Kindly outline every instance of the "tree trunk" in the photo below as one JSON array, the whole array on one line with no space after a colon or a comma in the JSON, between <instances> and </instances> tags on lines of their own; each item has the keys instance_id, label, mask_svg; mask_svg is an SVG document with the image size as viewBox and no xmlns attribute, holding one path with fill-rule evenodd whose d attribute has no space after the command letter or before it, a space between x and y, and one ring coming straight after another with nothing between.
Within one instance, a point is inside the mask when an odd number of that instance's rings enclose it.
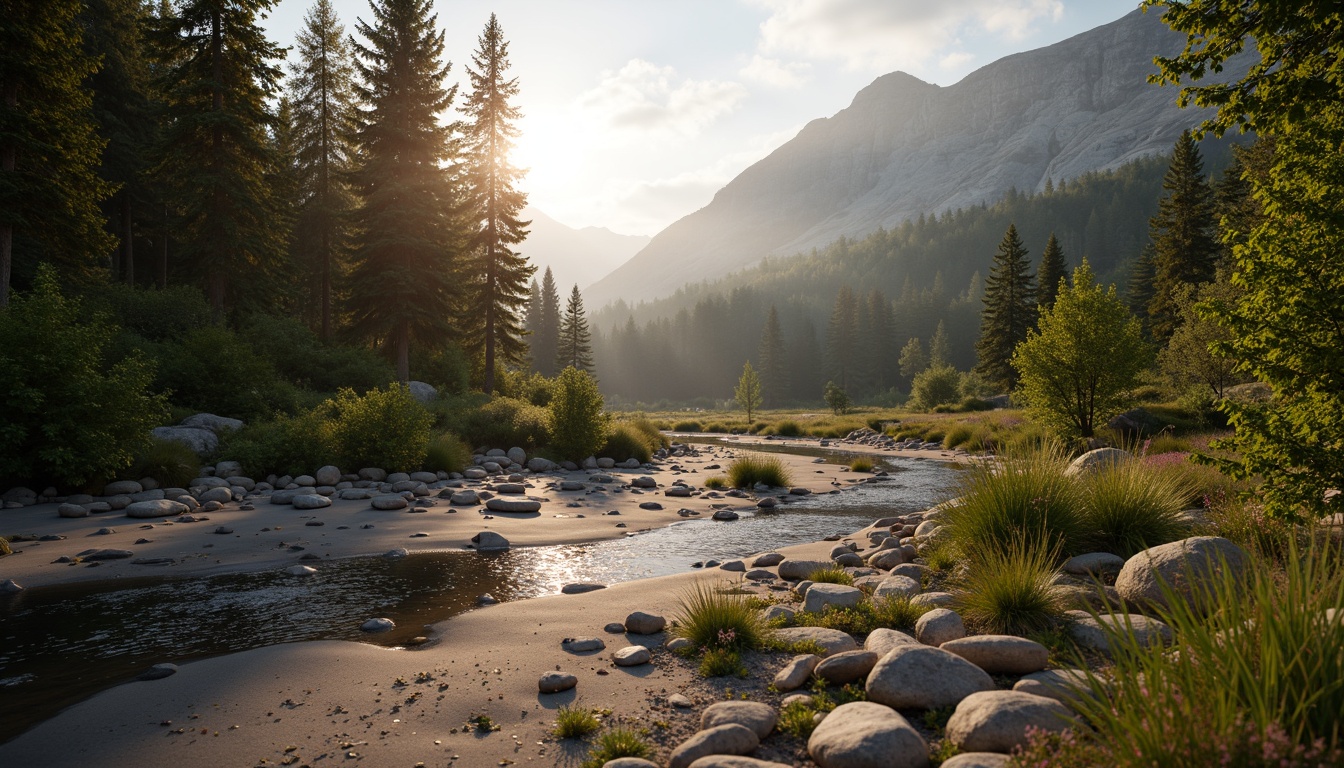
<instances>
[{"instance_id":1,"label":"tree trunk","mask_svg":"<svg viewBox=\"0 0 1344 768\"><path fill-rule=\"evenodd\" d=\"M12 253L13 225L0 223L0 309L8 307L12 265ZM15 172L17 149L13 143L7 143L0 147L0 172L8 174ZM13 112L17 106L17 84L11 82L5 86L4 98L6 107Z\"/></svg>"},{"instance_id":2,"label":"tree trunk","mask_svg":"<svg viewBox=\"0 0 1344 768\"><path fill-rule=\"evenodd\" d=\"M395 331L394 346L396 361L396 369L398 380L404 384L409 382L409 330L406 324L402 322Z\"/></svg>"},{"instance_id":3,"label":"tree trunk","mask_svg":"<svg viewBox=\"0 0 1344 768\"><path fill-rule=\"evenodd\" d=\"M132 225L132 202L130 192L123 188L122 195L123 252L124 256L123 266L125 282L129 285L135 285Z\"/></svg>"}]
</instances>

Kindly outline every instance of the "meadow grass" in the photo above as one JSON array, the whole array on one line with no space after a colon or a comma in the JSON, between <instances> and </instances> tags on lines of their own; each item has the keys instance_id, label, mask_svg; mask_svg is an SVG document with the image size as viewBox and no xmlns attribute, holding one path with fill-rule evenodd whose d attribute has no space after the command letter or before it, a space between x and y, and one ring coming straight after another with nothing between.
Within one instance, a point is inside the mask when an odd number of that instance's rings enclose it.
<instances>
[{"instance_id":1,"label":"meadow grass","mask_svg":"<svg viewBox=\"0 0 1344 768\"><path fill-rule=\"evenodd\" d=\"M1063 474L1069 460L1060 447L1052 445L1044 448L1005 456L1002 462L974 464L961 473L958 485L959 502L945 513L944 519L953 540L964 554L982 547L1006 548L1023 535L1033 536L1032 547L1072 555L1086 544L1087 529L1077 483Z\"/></svg>"},{"instance_id":2,"label":"meadow grass","mask_svg":"<svg viewBox=\"0 0 1344 768\"><path fill-rule=\"evenodd\" d=\"M760 483L770 487L787 487L791 481L790 475L782 460L778 457L755 454L749 454L735 459L727 469L728 482L735 488L751 488Z\"/></svg>"},{"instance_id":3,"label":"meadow grass","mask_svg":"<svg viewBox=\"0 0 1344 768\"><path fill-rule=\"evenodd\" d=\"M653 748L639 732L623 727L615 727L600 733L589 753L588 759L581 764L581 768L601 768L605 763L623 757L649 758L653 753Z\"/></svg>"},{"instance_id":4,"label":"meadow grass","mask_svg":"<svg viewBox=\"0 0 1344 768\"><path fill-rule=\"evenodd\" d=\"M852 472L872 472L874 468L874 464L871 459L864 457L857 457L850 461L848 467Z\"/></svg>"},{"instance_id":5,"label":"meadow grass","mask_svg":"<svg viewBox=\"0 0 1344 768\"><path fill-rule=\"evenodd\" d=\"M809 573L807 579L815 583L824 583L844 585L853 585L853 577L842 568L837 566L829 566L816 569Z\"/></svg>"},{"instance_id":6,"label":"meadow grass","mask_svg":"<svg viewBox=\"0 0 1344 768\"><path fill-rule=\"evenodd\" d=\"M1088 543L1093 550L1113 553L1128 558L1144 549L1184 538L1190 532L1181 515L1189 495L1188 485L1180 474L1155 470L1142 461L1130 460L1108 464L1084 477L1081 482L1081 492Z\"/></svg>"},{"instance_id":7,"label":"meadow grass","mask_svg":"<svg viewBox=\"0 0 1344 768\"><path fill-rule=\"evenodd\" d=\"M968 568L958 581L955 606L969 625L988 633L1021 635L1049 630L1063 614L1061 602L1052 590L1059 573L1054 564L1059 560L1057 549L1048 549L1038 546L1038 537L1022 536L1005 547L987 544L970 550Z\"/></svg>"}]
</instances>

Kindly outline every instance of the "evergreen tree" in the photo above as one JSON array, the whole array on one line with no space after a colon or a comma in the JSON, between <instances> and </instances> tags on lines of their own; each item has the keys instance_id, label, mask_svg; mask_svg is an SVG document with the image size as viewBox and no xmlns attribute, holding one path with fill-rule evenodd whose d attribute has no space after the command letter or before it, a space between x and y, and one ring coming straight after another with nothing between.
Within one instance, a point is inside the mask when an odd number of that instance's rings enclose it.
<instances>
[{"instance_id":1,"label":"evergreen tree","mask_svg":"<svg viewBox=\"0 0 1344 768\"><path fill-rule=\"evenodd\" d=\"M923 349L921 342L917 337L911 337L903 348L899 358L900 373L906 380L912 380L916 375L929 367L929 360Z\"/></svg>"},{"instance_id":2,"label":"evergreen tree","mask_svg":"<svg viewBox=\"0 0 1344 768\"><path fill-rule=\"evenodd\" d=\"M1177 141L1163 186L1167 193L1160 202L1158 212L1150 221L1150 237L1154 246L1155 274L1152 297L1148 309L1152 334L1157 341L1165 343L1180 322L1179 299L1184 287L1213 281L1220 249L1216 237L1216 223L1213 193L1203 174L1203 163L1193 135L1187 129Z\"/></svg>"},{"instance_id":3,"label":"evergreen tree","mask_svg":"<svg viewBox=\"0 0 1344 768\"><path fill-rule=\"evenodd\" d=\"M1063 251L1054 232L1051 232L1042 256L1041 263L1038 273L1038 312L1043 312L1053 306L1058 294L1060 280L1067 279L1067 269Z\"/></svg>"},{"instance_id":4,"label":"evergreen tree","mask_svg":"<svg viewBox=\"0 0 1344 768\"><path fill-rule=\"evenodd\" d=\"M860 367L864 388L871 393L883 392L894 383L891 364L893 356L886 353L891 345L891 326L890 305L881 291L874 289L869 292L863 307L863 318L860 350L856 351L857 362Z\"/></svg>"},{"instance_id":5,"label":"evergreen tree","mask_svg":"<svg viewBox=\"0 0 1344 768\"><path fill-rule=\"evenodd\" d=\"M466 126L467 175L476 222L468 274L468 294L464 308L466 338L472 350L484 354L484 392L493 392L496 357L507 363L520 362L526 350L519 314L526 301L526 285L535 268L511 248L524 240L528 223L517 218L526 201L526 195L515 188L524 171L509 163L509 154L518 131L514 123L522 114L510 101L518 95L518 79L505 79L509 64L507 43L495 15L490 16L467 71L472 88L463 109L469 119Z\"/></svg>"},{"instance_id":6,"label":"evergreen tree","mask_svg":"<svg viewBox=\"0 0 1344 768\"><path fill-rule=\"evenodd\" d=\"M541 308L539 320L532 344L532 358L538 372L548 376L554 376L561 369L556 367L556 362L559 358L558 346L561 321L561 305L557 285L550 267L547 267L544 273L541 288Z\"/></svg>"},{"instance_id":7,"label":"evergreen tree","mask_svg":"<svg viewBox=\"0 0 1344 768\"><path fill-rule=\"evenodd\" d=\"M1153 299L1153 289L1156 271L1154 248L1151 242L1144 246L1138 258L1132 266L1126 291L1126 302L1129 309L1140 322L1144 337L1151 339L1148 309Z\"/></svg>"},{"instance_id":8,"label":"evergreen tree","mask_svg":"<svg viewBox=\"0 0 1344 768\"><path fill-rule=\"evenodd\" d=\"M113 190L95 175L105 142L96 135L89 92L81 83L96 70L96 62L84 52L77 16L82 4L76 0L44 0L40 2L5 3L0 22L0 308L7 307L16 252L20 276L32 278L41 259L60 264L65 279L88 276L113 244L103 228L97 204Z\"/></svg>"},{"instance_id":9,"label":"evergreen tree","mask_svg":"<svg viewBox=\"0 0 1344 768\"><path fill-rule=\"evenodd\" d=\"M980 337L976 345L978 361L975 371L991 385L1009 392L1017 385L1017 374L1010 364L1014 351L1035 324L1037 315L1035 285L1030 270L1030 260L1014 225L1010 224L999 246L986 282Z\"/></svg>"},{"instance_id":10,"label":"evergreen tree","mask_svg":"<svg viewBox=\"0 0 1344 768\"><path fill-rule=\"evenodd\" d=\"M929 367L951 366L951 352L950 343L944 321L940 320L933 335L930 340L929 349Z\"/></svg>"},{"instance_id":11,"label":"evergreen tree","mask_svg":"<svg viewBox=\"0 0 1344 768\"><path fill-rule=\"evenodd\" d=\"M593 368L591 336L581 294L577 285L574 285L563 316L560 321L556 365L557 369L572 368L591 373Z\"/></svg>"},{"instance_id":12,"label":"evergreen tree","mask_svg":"<svg viewBox=\"0 0 1344 768\"><path fill-rule=\"evenodd\" d=\"M786 348L776 306L771 305L763 331L758 352L758 358L761 370L760 375L764 391L765 402L777 408L785 399L789 386L789 372Z\"/></svg>"},{"instance_id":13,"label":"evergreen tree","mask_svg":"<svg viewBox=\"0 0 1344 768\"><path fill-rule=\"evenodd\" d=\"M831 379L844 391L850 387L854 372L855 358L858 346L858 305L852 289L846 285L839 290L827 329L827 344L826 355Z\"/></svg>"},{"instance_id":14,"label":"evergreen tree","mask_svg":"<svg viewBox=\"0 0 1344 768\"><path fill-rule=\"evenodd\" d=\"M760 377L752 367L750 361L746 361L734 392L734 398L740 407L744 409L748 424L752 423L753 414L760 408L763 402L762 393L762 386Z\"/></svg>"},{"instance_id":15,"label":"evergreen tree","mask_svg":"<svg viewBox=\"0 0 1344 768\"><path fill-rule=\"evenodd\" d=\"M536 335L542 318L542 298L540 286L535 276L529 283L529 293L524 322L524 327L528 342L528 355L529 369L535 373L538 369L536 354Z\"/></svg>"},{"instance_id":16,"label":"evergreen tree","mask_svg":"<svg viewBox=\"0 0 1344 768\"><path fill-rule=\"evenodd\" d=\"M276 286L283 271L283 231L272 218L277 204L265 181L274 164L270 132L278 122L267 104L277 93L281 71L273 62L283 57L283 50L268 40L258 22L277 0L184 0L154 37L165 65L160 84L165 100L165 124L156 173L175 206L179 253L196 280L204 287L217 321L222 320L225 307L243 300L255 304L266 286Z\"/></svg>"},{"instance_id":17,"label":"evergreen tree","mask_svg":"<svg viewBox=\"0 0 1344 768\"><path fill-rule=\"evenodd\" d=\"M354 66L345 30L329 0L316 0L304 18L304 26L296 35L297 62L291 67L289 97L293 112L293 135L297 189L295 239L297 260L318 306L317 324L322 341L329 341L333 330L334 288L344 270L349 247L349 216L355 204L346 179L355 153Z\"/></svg>"},{"instance_id":18,"label":"evergreen tree","mask_svg":"<svg viewBox=\"0 0 1344 768\"><path fill-rule=\"evenodd\" d=\"M373 24L358 20L357 30L367 43L355 42L358 99L362 102L358 122L359 163L352 176L360 204L353 217L356 235L352 257L350 304L353 331L390 345L401 381L409 378L409 351L412 340L437 346L450 331L448 322L454 297L455 273L465 240L461 219L462 198L452 167L458 148L449 128L439 124L438 117L450 107L457 91L442 85L452 65L442 62L444 38L430 12L430 0L372 0Z\"/></svg>"}]
</instances>

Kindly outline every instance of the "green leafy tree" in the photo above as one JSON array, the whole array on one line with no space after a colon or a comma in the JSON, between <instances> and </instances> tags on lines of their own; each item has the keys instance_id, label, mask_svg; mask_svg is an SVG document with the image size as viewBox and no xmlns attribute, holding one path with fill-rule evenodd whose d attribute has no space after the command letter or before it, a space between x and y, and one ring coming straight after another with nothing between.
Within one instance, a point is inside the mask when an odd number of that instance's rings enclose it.
<instances>
[{"instance_id":1,"label":"green leafy tree","mask_svg":"<svg viewBox=\"0 0 1344 768\"><path fill-rule=\"evenodd\" d=\"M777 407L783 400L789 387L788 352L784 342L783 334L776 308L773 304L768 313L758 352L761 369L760 375L766 403Z\"/></svg>"},{"instance_id":2,"label":"green leafy tree","mask_svg":"<svg viewBox=\"0 0 1344 768\"><path fill-rule=\"evenodd\" d=\"M442 62L445 35L436 29L429 0L372 0L373 24L359 20L355 27L366 43L355 42L358 99L362 102L356 136L361 151L352 177L359 203L353 217L356 234L352 256L349 305L353 332L389 345L400 381L408 381L410 348L413 340L432 349L441 346L442 339L453 334L449 321L453 308L457 271L466 245L461 184L454 172L460 149L450 127L440 123L439 116L451 107L457 89L442 86L452 65Z\"/></svg>"},{"instance_id":3,"label":"green leafy tree","mask_svg":"<svg viewBox=\"0 0 1344 768\"><path fill-rule=\"evenodd\" d=\"M79 301L63 297L54 268L42 265L30 294L16 296L11 306L0 314L0 425L0 475L10 484L22 481L55 482L71 489L111 477L130 466L136 453L149 445L149 431L168 416L164 397L149 392L154 369L139 353L110 360L116 329L99 317L81 322Z\"/></svg>"},{"instance_id":4,"label":"green leafy tree","mask_svg":"<svg viewBox=\"0 0 1344 768\"><path fill-rule=\"evenodd\" d=\"M1241 292L1227 281L1217 281L1189 289L1177 299L1181 323L1157 358L1160 368L1176 391L1200 390L1204 400L1223 398L1228 387L1245 382L1246 378L1236 360L1219 353L1214 349L1232 340L1225 319Z\"/></svg>"},{"instance_id":5,"label":"green leafy tree","mask_svg":"<svg viewBox=\"0 0 1344 768\"><path fill-rule=\"evenodd\" d=\"M1113 285L1105 289L1096 283L1086 258L1073 275L1072 285L1058 296L1055 306L1040 319L1039 330L1033 330L1014 355L1013 363L1021 378L1019 392L1035 416L1059 433L1093 437L1096 427L1133 404L1133 390L1150 361L1151 354L1142 337L1140 326L1119 299Z\"/></svg>"},{"instance_id":6,"label":"green leafy tree","mask_svg":"<svg viewBox=\"0 0 1344 768\"><path fill-rule=\"evenodd\" d=\"M1159 212L1150 219L1150 237L1154 246L1153 257L1155 274L1148 313L1154 338L1163 344L1171 336L1179 322L1178 298L1184 287L1213 281L1219 253L1213 191L1203 173L1203 163L1193 134L1187 129L1177 141L1163 186L1166 194L1159 203Z\"/></svg>"},{"instance_id":7,"label":"green leafy tree","mask_svg":"<svg viewBox=\"0 0 1344 768\"><path fill-rule=\"evenodd\" d=\"M761 379L749 362L746 362L734 392L734 397L739 406L745 410L748 424L752 423L753 413L759 409L763 403Z\"/></svg>"},{"instance_id":8,"label":"green leafy tree","mask_svg":"<svg viewBox=\"0 0 1344 768\"><path fill-rule=\"evenodd\" d=\"M900 354L899 362L901 375L911 381L916 375L929 367L929 360L927 355L924 351L920 340L916 337L912 337L907 342Z\"/></svg>"},{"instance_id":9,"label":"green leafy tree","mask_svg":"<svg viewBox=\"0 0 1344 768\"><path fill-rule=\"evenodd\" d=\"M297 188L295 238L298 265L317 300L319 336L324 343L330 341L333 330L334 293L345 268L350 244L349 219L355 202L347 180L356 150L354 143L355 118L354 65L346 32L329 0L317 0L305 16L303 28L296 35L297 62L292 66L289 86Z\"/></svg>"},{"instance_id":10,"label":"green leafy tree","mask_svg":"<svg viewBox=\"0 0 1344 768\"><path fill-rule=\"evenodd\" d=\"M1344 488L1344 412L1344 322L1344 175L1344 70L1339 66L1344 34L1337 3L1324 0L1231 4L1206 0L1193 0L1165 7L1164 23L1187 36L1186 48L1178 55L1157 59L1161 71L1154 81L1182 85L1180 103L1217 108L1200 129L1220 135L1229 128L1248 130L1273 141L1273 153L1262 174L1249 174L1255 197L1265 216L1232 252L1232 284L1245 291L1226 317L1233 338L1219 350L1242 362L1245 371L1272 386L1276 397L1264 404L1224 403L1236 435L1231 442L1239 457L1224 464L1242 478L1264 477L1257 494L1270 514L1286 518L1332 513L1338 505L1326 500L1326 490ZM1225 60L1249 47L1257 54L1243 79L1211 78L1219 82L1198 83L1207 71L1219 71Z\"/></svg>"},{"instance_id":11,"label":"green leafy tree","mask_svg":"<svg viewBox=\"0 0 1344 768\"><path fill-rule=\"evenodd\" d=\"M581 293L577 285L574 285L563 316L560 323L556 363L557 367L571 367L589 373L593 370L592 341Z\"/></svg>"},{"instance_id":12,"label":"green leafy tree","mask_svg":"<svg viewBox=\"0 0 1344 768\"><path fill-rule=\"evenodd\" d=\"M1038 273L1038 293L1037 298L1038 312L1044 311L1053 306L1058 294L1060 280L1067 280L1067 266L1063 251L1054 232L1051 232L1042 255L1041 263Z\"/></svg>"},{"instance_id":13,"label":"green leafy tree","mask_svg":"<svg viewBox=\"0 0 1344 768\"><path fill-rule=\"evenodd\" d=\"M0 150L0 310L8 305L16 258L21 275L31 279L40 260L60 264L63 279L88 278L114 242L104 231L98 204L114 190L95 174L106 142L96 134L91 95L82 82L96 71L97 62L85 52L77 16L83 4L74 0L44 0L40 2L6 3L0 13Z\"/></svg>"},{"instance_id":14,"label":"green leafy tree","mask_svg":"<svg viewBox=\"0 0 1344 768\"><path fill-rule=\"evenodd\" d=\"M255 305L273 303L276 292L283 286L286 222L276 222L277 201L266 181L275 164L271 133L279 123L269 104L277 96L281 71L275 62L283 57L283 50L267 39L259 21L275 4L275 0L184 0L156 31L155 40L163 66L158 84L165 101L165 123L156 175L166 189L176 213L174 226L181 259L205 290L217 322L222 320L226 308L241 303Z\"/></svg>"},{"instance_id":15,"label":"green leafy tree","mask_svg":"<svg viewBox=\"0 0 1344 768\"><path fill-rule=\"evenodd\" d=\"M426 407L417 401L405 384L393 383L385 389L373 388L361 396L349 389L341 389L334 399L323 404L331 416L327 428L330 441L341 464L347 467L379 467L394 471L415 469L421 466L426 456L434 418Z\"/></svg>"},{"instance_id":16,"label":"green leafy tree","mask_svg":"<svg viewBox=\"0 0 1344 768\"><path fill-rule=\"evenodd\" d=\"M551 422L551 447L561 458L578 462L595 453L607 439L608 417L603 411L603 400L595 379L586 372L573 367L566 367L557 377L553 386L550 408Z\"/></svg>"},{"instance_id":17,"label":"green leafy tree","mask_svg":"<svg viewBox=\"0 0 1344 768\"><path fill-rule=\"evenodd\" d=\"M511 101L518 96L518 79L506 79L509 68L508 43L493 12L478 40L478 46L467 72L472 87L462 108L467 117L465 157L475 228L468 268L468 287L464 310L464 331L472 352L484 355L484 392L492 393L496 358L506 363L521 362L527 350L520 314L527 301L527 284L536 268L512 248L525 240L528 223L517 218L526 202L526 195L516 188L524 172L510 163L509 155L519 131L514 124L522 115Z\"/></svg>"},{"instance_id":18,"label":"green leafy tree","mask_svg":"<svg viewBox=\"0 0 1344 768\"><path fill-rule=\"evenodd\" d=\"M1027 337L1027 331L1035 325L1037 313L1035 284L1030 271L1030 260L1014 225L1010 224L997 250L986 285L981 322L981 333L976 345L978 360L976 371L989 383L1006 391L1015 389L1017 377L1011 363L1014 350Z\"/></svg>"},{"instance_id":19,"label":"green leafy tree","mask_svg":"<svg viewBox=\"0 0 1344 768\"><path fill-rule=\"evenodd\" d=\"M859 343L858 303L852 289L847 285L841 287L837 295L827 329L826 348L826 358L832 379L840 389L848 389L855 372Z\"/></svg>"},{"instance_id":20,"label":"green leafy tree","mask_svg":"<svg viewBox=\"0 0 1344 768\"><path fill-rule=\"evenodd\" d=\"M912 383L910 400L912 405L923 410L931 410L940 405L957 402L961 395L962 377L952 365L938 364L930 367L916 375Z\"/></svg>"},{"instance_id":21,"label":"green leafy tree","mask_svg":"<svg viewBox=\"0 0 1344 768\"><path fill-rule=\"evenodd\" d=\"M844 389L833 381L828 381L825 386L823 394L823 398L825 402L835 415L842 415L848 412L852 406L852 401L850 397Z\"/></svg>"}]
</instances>

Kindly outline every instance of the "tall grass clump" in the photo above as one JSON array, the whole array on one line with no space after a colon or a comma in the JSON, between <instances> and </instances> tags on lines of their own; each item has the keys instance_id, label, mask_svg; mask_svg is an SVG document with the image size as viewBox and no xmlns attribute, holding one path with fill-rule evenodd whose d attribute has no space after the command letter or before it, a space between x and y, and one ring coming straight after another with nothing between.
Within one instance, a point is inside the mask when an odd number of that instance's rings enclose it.
<instances>
[{"instance_id":1,"label":"tall grass clump","mask_svg":"<svg viewBox=\"0 0 1344 768\"><path fill-rule=\"evenodd\" d=\"M623 757L649 758L653 753L653 747L636 731L621 727L614 727L602 733L597 739L589 753L588 759L581 764L581 768L601 768L605 763Z\"/></svg>"},{"instance_id":2,"label":"tall grass clump","mask_svg":"<svg viewBox=\"0 0 1344 768\"><path fill-rule=\"evenodd\" d=\"M807 579L815 583L824 583L844 585L853 585L853 577L841 567L837 566L830 566L816 569L809 573Z\"/></svg>"},{"instance_id":3,"label":"tall grass clump","mask_svg":"<svg viewBox=\"0 0 1344 768\"><path fill-rule=\"evenodd\" d=\"M1057 547L1048 549L1035 544L1040 538L1022 535L1005 547L988 544L971 550L969 567L962 577L956 594L957 608L969 624L988 633L1023 635L1050 629L1063 613L1063 606L1053 590L1059 572L1054 565L1059 560Z\"/></svg>"},{"instance_id":4,"label":"tall grass clump","mask_svg":"<svg viewBox=\"0 0 1344 768\"><path fill-rule=\"evenodd\" d=\"M625 461L632 458L637 460L642 464L651 460L653 450L650 446L646 435L629 423L621 423L614 426L608 434L604 443L597 451L598 455L611 458L617 461Z\"/></svg>"},{"instance_id":5,"label":"tall grass clump","mask_svg":"<svg viewBox=\"0 0 1344 768\"><path fill-rule=\"evenodd\" d=\"M748 649L760 647L766 640L767 628L759 612L744 595L725 593L704 582L698 582L680 595L678 612L675 617L674 635L688 639L696 648L707 649L717 648Z\"/></svg>"},{"instance_id":6,"label":"tall grass clump","mask_svg":"<svg viewBox=\"0 0 1344 768\"><path fill-rule=\"evenodd\" d=\"M695 433L701 432L702 426L699 421L691 420L683 420L675 423L672 427L672 431L676 432Z\"/></svg>"},{"instance_id":7,"label":"tall grass clump","mask_svg":"<svg viewBox=\"0 0 1344 768\"><path fill-rule=\"evenodd\" d=\"M582 738L601 729L601 723L593 712L589 709L566 705L562 705L557 711L553 734L561 739Z\"/></svg>"},{"instance_id":8,"label":"tall grass clump","mask_svg":"<svg viewBox=\"0 0 1344 768\"><path fill-rule=\"evenodd\" d=\"M774 427L774 434L778 436L787 437L798 437L802 435L803 431L799 424L795 421L791 420L784 420L777 423Z\"/></svg>"},{"instance_id":9,"label":"tall grass clump","mask_svg":"<svg viewBox=\"0 0 1344 768\"><path fill-rule=\"evenodd\" d=\"M848 466L851 472L872 472L874 468L874 464L872 460L864 457L861 457L851 460Z\"/></svg>"},{"instance_id":10,"label":"tall grass clump","mask_svg":"<svg viewBox=\"0 0 1344 768\"><path fill-rule=\"evenodd\" d=\"M958 423L949 428L943 439L943 447L947 449L952 449L966 445L971 439L973 432L972 426L966 423Z\"/></svg>"},{"instance_id":11,"label":"tall grass clump","mask_svg":"<svg viewBox=\"0 0 1344 768\"><path fill-rule=\"evenodd\" d=\"M1189 530L1181 515L1189 493L1181 475L1153 470L1141 461L1129 460L1109 463L1086 476L1081 483L1081 492L1089 542L1092 549L1115 554L1127 558L1147 548L1184 538Z\"/></svg>"},{"instance_id":12,"label":"tall grass clump","mask_svg":"<svg viewBox=\"0 0 1344 768\"><path fill-rule=\"evenodd\" d=\"M470 447L456 435L450 432L445 432L430 440L423 465L426 470L434 472L460 472L470 464L472 459L472 452Z\"/></svg>"},{"instance_id":13,"label":"tall grass clump","mask_svg":"<svg viewBox=\"0 0 1344 768\"><path fill-rule=\"evenodd\" d=\"M729 487L728 479L722 476L712 476L704 480L704 487L708 489L717 490L722 490Z\"/></svg>"},{"instance_id":14,"label":"tall grass clump","mask_svg":"<svg viewBox=\"0 0 1344 768\"><path fill-rule=\"evenodd\" d=\"M759 483L772 487L783 487L791 484L791 477L782 460L777 457L753 454L736 458L728 468L727 473L729 483L736 488L750 488Z\"/></svg>"},{"instance_id":15,"label":"tall grass clump","mask_svg":"<svg viewBox=\"0 0 1344 768\"><path fill-rule=\"evenodd\" d=\"M1178 641L1173 653L1147 647L1122 627L1106 629L1115 667L1105 681L1089 676L1093 696L1081 698L1076 706L1095 729L1097 740L1115 766L1171 767L1209 764L1210 756L1218 756L1220 766L1344 765L1344 625L1344 569L1338 549L1315 548L1304 551L1292 547L1281 571L1268 561L1253 558L1246 574L1240 578L1230 568L1197 585L1197 599L1189 602L1171 595L1159 617L1172 628Z\"/></svg>"},{"instance_id":16,"label":"tall grass clump","mask_svg":"<svg viewBox=\"0 0 1344 768\"><path fill-rule=\"evenodd\" d=\"M148 445L136 454L129 471L122 473L136 478L151 477L158 481L161 487L172 487L185 488L190 481L198 476L201 469L201 460L192 448L180 442L151 437Z\"/></svg>"},{"instance_id":17,"label":"tall grass clump","mask_svg":"<svg viewBox=\"0 0 1344 768\"><path fill-rule=\"evenodd\" d=\"M1079 489L1073 479L1064 475L1068 460L1061 448L1052 445L1038 450L1008 455L999 463L977 463L961 473L958 487L960 502L946 513L945 520L954 541L964 553L981 547L1006 549L1025 534L1035 537L1030 543L1032 547L1049 551L1057 550L1066 555L1077 554L1086 544L1086 521L1081 510Z\"/></svg>"}]
</instances>

